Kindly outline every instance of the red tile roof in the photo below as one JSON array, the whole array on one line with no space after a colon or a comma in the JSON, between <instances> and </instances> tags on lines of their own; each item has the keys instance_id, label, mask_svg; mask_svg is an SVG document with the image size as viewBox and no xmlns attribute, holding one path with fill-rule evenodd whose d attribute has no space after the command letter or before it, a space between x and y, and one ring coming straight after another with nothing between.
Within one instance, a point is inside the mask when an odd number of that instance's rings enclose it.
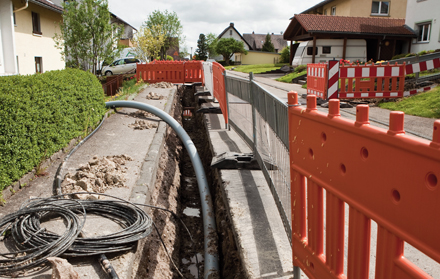
<instances>
[{"instance_id":1,"label":"red tile roof","mask_svg":"<svg viewBox=\"0 0 440 279\"><path fill-rule=\"evenodd\" d=\"M376 17L355 17L335 16L331 16L311 14L299 14L294 16L294 20L295 18L307 32L320 32L343 33L359 33L382 34L409 35L415 35L412 31L405 26L405 19L384 18Z\"/></svg>"}]
</instances>

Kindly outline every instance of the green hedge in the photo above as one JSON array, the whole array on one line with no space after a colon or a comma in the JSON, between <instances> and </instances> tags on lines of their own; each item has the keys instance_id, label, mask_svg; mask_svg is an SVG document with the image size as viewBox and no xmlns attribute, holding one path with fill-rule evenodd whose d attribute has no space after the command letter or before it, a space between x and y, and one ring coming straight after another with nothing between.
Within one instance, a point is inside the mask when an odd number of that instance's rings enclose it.
<instances>
[{"instance_id":1,"label":"green hedge","mask_svg":"<svg viewBox=\"0 0 440 279\"><path fill-rule=\"evenodd\" d=\"M84 134L88 127L95 125L102 117L106 111L102 86L96 77L90 73L75 69L67 69L35 75L0 77L0 191L37 166L41 160L51 156L55 152L67 146L70 140Z\"/></svg>"}]
</instances>

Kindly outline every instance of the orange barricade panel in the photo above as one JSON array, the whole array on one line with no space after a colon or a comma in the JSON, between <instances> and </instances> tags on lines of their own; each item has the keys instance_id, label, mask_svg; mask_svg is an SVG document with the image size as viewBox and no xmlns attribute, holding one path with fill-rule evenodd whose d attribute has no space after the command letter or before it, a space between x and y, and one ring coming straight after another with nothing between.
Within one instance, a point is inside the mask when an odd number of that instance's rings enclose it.
<instances>
[{"instance_id":1,"label":"orange barricade panel","mask_svg":"<svg viewBox=\"0 0 440 279\"><path fill-rule=\"evenodd\" d=\"M214 96L218 101L226 124L228 124L228 117L226 92L224 76L225 69L222 65L216 62L212 62L213 85L213 91Z\"/></svg>"},{"instance_id":2,"label":"orange barricade panel","mask_svg":"<svg viewBox=\"0 0 440 279\"><path fill-rule=\"evenodd\" d=\"M137 64L136 75L138 81L141 77L145 82L152 83L163 82L180 83L185 83L184 74L184 63L180 61L153 61L152 63L144 64Z\"/></svg>"},{"instance_id":3,"label":"orange barricade panel","mask_svg":"<svg viewBox=\"0 0 440 279\"><path fill-rule=\"evenodd\" d=\"M328 73L327 64L307 64L307 94L312 94L317 96L323 99L327 99L327 93Z\"/></svg>"},{"instance_id":4,"label":"orange barricade panel","mask_svg":"<svg viewBox=\"0 0 440 279\"><path fill-rule=\"evenodd\" d=\"M440 263L440 223L438 216L440 209L440 119L435 122L432 142L403 135L403 112L390 112L390 130L385 130L368 125L368 105L359 105L357 109L356 122L339 117L339 100L334 99L329 101L329 115L319 112L316 108L316 96L307 96L307 108L299 106L297 93L293 92L288 94L289 112L289 130L291 173L292 236L293 264L300 267L309 277L318 279L333 278L363 279L369 278L371 225L372 219L378 224L375 279L420 278L432 278L406 259L403 252L404 241L436 261ZM348 225L348 251L344 250L345 229ZM344 274L344 252L347 252L347 274ZM325 254L323 247L324 229L326 244ZM345 204L349 204L349 212L345 212ZM346 214L349 214L349 223L345 223ZM322 211L326 209L325 220ZM324 209L323 202L324 196L326 200Z\"/></svg>"},{"instance_id":5,"label":"orange barricade panel","mask_svg":"<svg viewBox=\"0 0 440 279\"><path fill-rule=\"evenodd\" d=\"M188 61L184 63L185 77L185 82L191 83L196 82L203 82L203 78L201 77L203 76L202 69L202 62L200 61Z\"/></svg>"},{"instance_id":6,"label":"orange barricade panel","mask_svg":"<svg viewBox=\"0 0 440 279\"><path fill-rule=\"evenodd\" d=\"M403 97L405 73L405 64L397 65L355 65L351 64L347 65L341 64L339 73L340 79L340 88L339 97L340 99L353 98L398 98Z\"/></svg>"}]
</instances>

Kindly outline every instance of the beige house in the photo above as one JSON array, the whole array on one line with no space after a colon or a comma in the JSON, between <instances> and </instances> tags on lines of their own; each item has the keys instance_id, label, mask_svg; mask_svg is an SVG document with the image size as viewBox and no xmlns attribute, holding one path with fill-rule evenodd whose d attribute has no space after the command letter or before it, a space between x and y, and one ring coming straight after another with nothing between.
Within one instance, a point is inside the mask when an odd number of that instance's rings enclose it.
<instances>
[{"instance_id":1,"label":"beige house","mask_svg":"<svg viewBox=\"0 0 440 279\"><path fill-rule=\"evenodd\" d=\"M330 15L360 17L377 17L400 18L405 18L407 5L407 0L389 0L385 1L365 0L325 0L302 12L301 14L309 14Z\"/></svg>"},{"instance_id":2,"label":"beige house","mask_svg":"<svg viewBox=\"0 0 440 279\"><path fill-rule=\"evenodd\" d=\"M46 71L62 69L66 66L62 58L60 50L56 48L53 38L56 33L60 33L59 24L62 20L62 7L46 0L30 0L26 1L18 0L13 0L12 3L14 10L13 15L15 42L15 51L17 67L17 73L25 75L29 74L42 73Z\"/></svg>"}]
</instances>

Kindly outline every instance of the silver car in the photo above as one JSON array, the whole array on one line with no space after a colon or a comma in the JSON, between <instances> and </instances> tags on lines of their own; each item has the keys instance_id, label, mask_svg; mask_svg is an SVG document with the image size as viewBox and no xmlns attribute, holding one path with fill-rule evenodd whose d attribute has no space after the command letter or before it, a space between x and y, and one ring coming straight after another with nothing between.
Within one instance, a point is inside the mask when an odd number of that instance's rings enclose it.
<instances>
[{"instance_id":1,"label":"silver car","mask_svg":"<svg viewBox=\"0 0 440 279\"><path fill-rule=\"evenodd\" d=\"M135 58L126 58L122 59L119 59L113 62L109 65L103 67L101 71L101 73L107 75L105 76L109 76L117 74L124 74L130 72L135 72L136 70L136 63L140 63L140 60L139 60Z\"/></svg>"}]
</instances>

